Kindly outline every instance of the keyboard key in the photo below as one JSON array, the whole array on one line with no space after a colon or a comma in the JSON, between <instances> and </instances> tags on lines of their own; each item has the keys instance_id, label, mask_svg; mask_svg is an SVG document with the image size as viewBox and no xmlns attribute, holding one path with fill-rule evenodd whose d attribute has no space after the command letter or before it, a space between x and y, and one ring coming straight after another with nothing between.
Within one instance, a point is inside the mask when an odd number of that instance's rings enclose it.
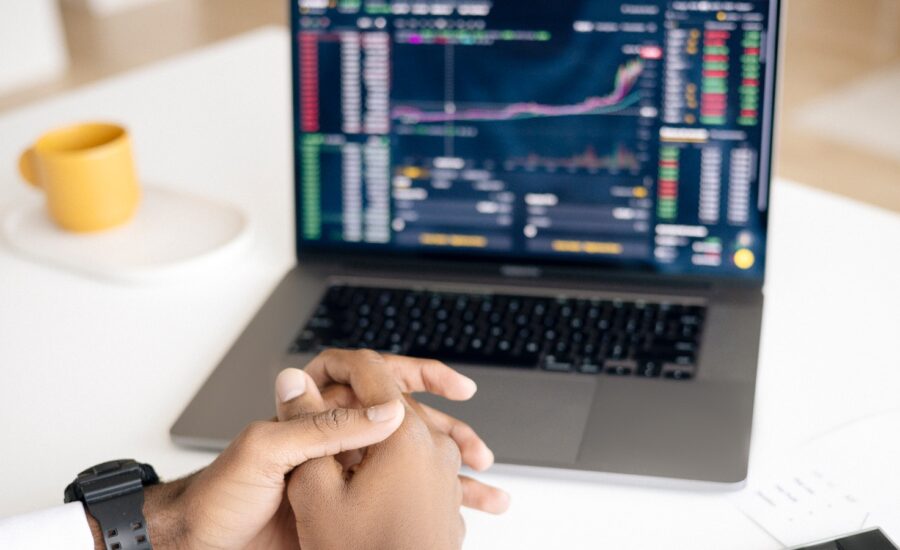
<instances>
[{"instance_id":1,"label":"keyboard key","mask_svg":"<svg viewBox=\"0 0 900 550\"><path fill-rule=\"evenodd\" d=\"M545 370L557 372L569 372L573 370L573 363L562 360L558 360L555 356L549 355L544 358L542 366Z\"/></svg>"},{"instance_id":2,"label":"keyboard key","mask_svg":"<svg viewBox=\"0 0 900 550\"><path fill-rule=\"evenodd\" d=\"M608 374L619 376L630 376L636 371L637 364L634 360L609 360L604 363L604 372Z\"/></svg>"},{"instance_id":3,"label":"keyboard key","mask_svg":"<svg viewBox=\"0 0 900 550\"><path fill-rule=\"evenodd\" d=\"M290 351L292 353L300 353L312 351L315 347L316 341L314 332L309 330L304 330L294 342Z\"/></svg>"},{"instance_id":4,"label":"keyboard key","mask_svg":"<svg viewBox=\"0 0 900 550\"><path fill-rule=\"evenodd\" d=\"M658 362L651 360L643 361L638 364L636 375L642 377L658 377L661 372L661 366Z\"/></svg>"},{"instance_id":5,"label":"keyboard key","mask_svg":"<svg viewBox=\"0 0 900 550\"><path fill-rule=\"evenodd\" d=\"M587 361L579 364L578 371L585 374L596 374L600 373L602 369L600 365L591 361Z\"/></svg>"},{"instance_id":6,"label":"keyboard key","mask_svg":"<svg viewBox=\"0 0 900 550\"><path fill-rule=\"evenodd\" d=\"M694 365L685 365L670 363L662 364L662 376L668 379L677 380L687 380L693 378L695 373Z\"/></svg>"}]
</instances>

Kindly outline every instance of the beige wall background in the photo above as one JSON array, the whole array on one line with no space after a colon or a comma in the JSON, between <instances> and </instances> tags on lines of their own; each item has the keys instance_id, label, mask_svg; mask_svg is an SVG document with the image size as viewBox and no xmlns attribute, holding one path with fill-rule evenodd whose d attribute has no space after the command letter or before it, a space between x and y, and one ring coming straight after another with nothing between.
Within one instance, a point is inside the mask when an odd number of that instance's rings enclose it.
<instances>
[{"instance_id":1,"label":"beige wall background","mask_svg":"<svg viewBox=\"0 0 900 550\"><path fill-rule=\"evenodd\" d=\"M787 0L786 26L777 165L777 174L808 185L900 212L900 19L900 0ZM71 65L67 73L53 81L0 97L0 113L84 84L195 49L265 25L287 26L288 0L159 0L137 3L133 8L103 16L92 15L83 2L68 0L61 7ZM888 123L897 118L897 127Z\"/></svg>"}]
</instances>

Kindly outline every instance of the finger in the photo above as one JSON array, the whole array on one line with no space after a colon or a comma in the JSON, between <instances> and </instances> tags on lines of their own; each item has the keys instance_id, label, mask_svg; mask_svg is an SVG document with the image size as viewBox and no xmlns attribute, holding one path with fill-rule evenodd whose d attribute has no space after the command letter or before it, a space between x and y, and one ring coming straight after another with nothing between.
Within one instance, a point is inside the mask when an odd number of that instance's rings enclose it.
<instances>
[{"instance_id":1,"label":"finger","mask_svg":"<svg viewBox=\"0 0 900 550\"><path fill-rule=\"evenodd\" d=\"M462 401L470 399L477 392L477 385L473 380L465 376L441 362L435 360L407 357L387 354L385 358L400 386L402 392L406 393L427 392L453 400Z\"/></svg>"},{"instance_id":2,"label":"finger","mask_svg":"<svg viewBox=\"0 0 900 550\"><path fill-rule=\"evenodd\" d=\"M276 378L275 387L277 416L279 421L286 421L305 413L325 411L326 407L323 398L312 379L302 369L288 368L280 372Z\"/></svg>"},{"instance_id":3,"label":"finger","mask_svg":"<svg viewBox=\"0 0 900 550\"><path fill-rule=\"evenodd\" d=\"M247 462L261 466L269 473L283 476L296 467L312 459L334 455L350 449L357 449L381 442L394 433L403 421L405 413L404 404L398 400L365 409L333 409L323 412L303 414L295 419L277 423L267 422L255 423L242 433L238 440L239 451ZM337 462L331 461L332 466L336 466Z\"/></svg>"},{"instance_id":4,"label":"finger","mask_svg":"<svg viewBox=\"0 0 900 550\"><path fill-rule=\"evenodd\" d=\"M362 408L362 405L350 387L342 384L333 384L326 387L320 392L327 408Z\"/></svg>"},{"instance_id":5,"label":"finger","mask_svg":"<svg viewBox=\"0 0 900 550\"><path fill-rule=\"evenodd\" d=\"M378 353L370 350L341 350L331 349L322 353L312 360L305 370L312 378L317 386L322 387L336 383L349 385L363 406L371 406L401 399L401 392L397 382L387 364L385 357Z\"/></svg>"},{"instance_id":6,"label":"finger","mask_svg":"<svg viewBox=\"0 0 900 550\"><path fill-rule=\"evenodd\" d=\"M508 494L500 489L480 482L467 476L460 475L459 478L463 492L463 506L494 514L501 514L508 510L510 503L510 498Z\"/></svg>"},{"instance_id":7,"label":"finger","mask_svg":"<svg viewBox=\"0 0 900 550\"><path fill-rule=\"evenodd\" d=\"M393 376L395 382L403 393L427 392L453 400L468 400L477 390L476 382L438 361L392 355L384 355L368 350L349 351L345 350L329 350L312 361L306 369L320 388L332 384L350 384L350 373L348 369L361 369L367 360L352 359L353 355L363 354L385 366Z\"/></svg>"},{"instance_id":8,"label":"finger","mask_svg":"<svg viewBox=\"0 0 900 550\"><path fill-rule=\"evenodd\" d=\"M447 414L420 403L419 406L433 427L451 438L459 448L464 464L476 471L482 471L494 464L494 455L487 445L469 425Z\"/></svg>"}]
</instances>

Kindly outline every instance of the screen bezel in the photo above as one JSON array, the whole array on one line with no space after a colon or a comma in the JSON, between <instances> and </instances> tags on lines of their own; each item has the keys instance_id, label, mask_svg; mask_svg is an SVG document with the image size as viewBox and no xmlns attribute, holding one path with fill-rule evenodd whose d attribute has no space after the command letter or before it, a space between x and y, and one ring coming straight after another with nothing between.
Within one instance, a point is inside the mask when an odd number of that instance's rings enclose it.
<instances>
[{"instance_id":1,"label":"screen bezel","mask_svg":"<svg viewBox=\"0 0 900 550\"><path fill-rule=\"evenodd\" d=\"M303 241L302 235L302 160L298 145L302 134L300 125L299 16L299 0L290 0L290 23L292 102L291 111L293 132L292 140L295 222L295 254L298 261L350 262L360 264L379 264L386 260L395 267L425 263L442 264L448 268L459 267L476 263L487 271L502 272L504 267L512 265L534 267L542 273L570 273L580 276L594 276L604 278L627 278L666 283L706 284L713 283L741 286L762 287L766 277L769 242L769 214L771 210L777 113L778 108L781 59L783 0L770 0L769 43L773 51L767 70L767 83L764 95L769 112L763 115L764 128L759 165L760 189L766 188L766 211L761 213L765 245L759 257L759 270L746 275L699 273L677 273L661 271L648 266L593 259L589 262L564 258L544 258L513 256L501 257L459 252L386 249L371 245L354 245Z\"/></svg>"}]
</instances>

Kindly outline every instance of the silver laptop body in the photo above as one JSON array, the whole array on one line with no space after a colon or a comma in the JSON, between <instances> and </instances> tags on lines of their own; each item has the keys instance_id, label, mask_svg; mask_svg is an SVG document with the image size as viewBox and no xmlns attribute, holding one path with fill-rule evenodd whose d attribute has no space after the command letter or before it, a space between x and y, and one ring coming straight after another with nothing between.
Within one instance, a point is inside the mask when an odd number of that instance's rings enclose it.
<instances>
[{"instance_id":1,"label":"silver laptop body","mask_svg":"<svg viewBox=\"0 0 900 550\"><path fill-rule=\"evenodd\" d=\"M470 423L484 438L500 463L735 484L746 479L762 313L779 8L777 0L720 3L667 0L620 2L513 0L442 2L386 2L341 10L313 0L293 2L298 265L287 274L170 430L176 443L221 449L251 420L271 417L273 377L285 366L304 366L323 346L371 347L400 353L430 351L478 382L478 395L463 404L423 395L422 400ZM513 349L528 357L516 365Z\"/></svg>"}]
</instances>

